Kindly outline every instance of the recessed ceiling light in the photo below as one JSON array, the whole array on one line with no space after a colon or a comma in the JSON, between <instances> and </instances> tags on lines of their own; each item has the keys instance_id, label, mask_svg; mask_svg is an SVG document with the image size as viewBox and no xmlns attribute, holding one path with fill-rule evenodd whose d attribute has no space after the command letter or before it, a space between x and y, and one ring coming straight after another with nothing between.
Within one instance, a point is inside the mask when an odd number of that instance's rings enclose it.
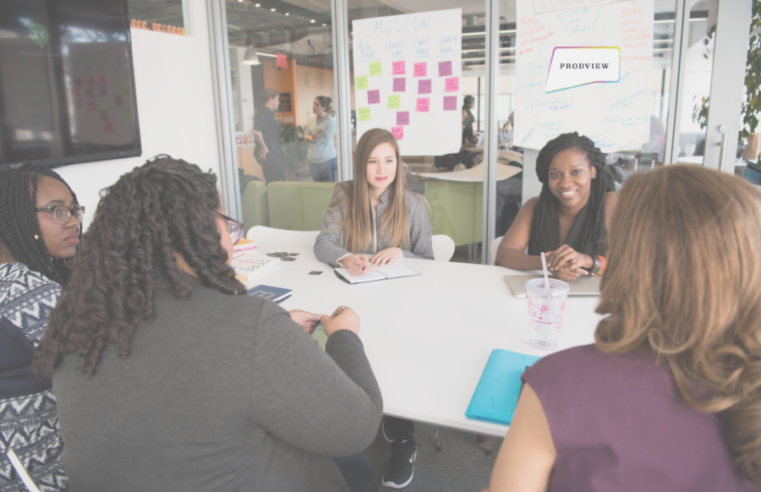
<instances>
[{"instance_id":1,"label":"recessed ceiling light","mask_svg":"<svg viewBox=\"0 0 761 492\"><path fill-rule=\"evenodd\" d=\"M255 6L256 8L257 6L257 8L261 6L261 4L260 3L256 3Z\"/></svg>"},{"instance_id":2,"label":"recessed ceiling light","mask_svg":"<svg viewBox=\"0 0 761 492\"><path fill-rule=\"evenodd\" d=\"M269 9L273 12L277 10L274 8Z\"/></svg>"},{"instance_id":3,"label":"recessed ceiling light","mask_svg":"<svg viewBox=\"0 0 761 492\"><path fill-rule=\"evenodd\" d=\"M317 22L313 19L310 20L311 23L314 23Z\"/></svg>"},{"instance_id":4,"label":"recessed ceiling light","mask_svg":"<svg viewBox=\"0 0 761 492\"><path fill-rule=\"evenodd\" d=\"M286 11L285 16L289 16L289 12L288 14Z\"/></svg>"}]
</instances>

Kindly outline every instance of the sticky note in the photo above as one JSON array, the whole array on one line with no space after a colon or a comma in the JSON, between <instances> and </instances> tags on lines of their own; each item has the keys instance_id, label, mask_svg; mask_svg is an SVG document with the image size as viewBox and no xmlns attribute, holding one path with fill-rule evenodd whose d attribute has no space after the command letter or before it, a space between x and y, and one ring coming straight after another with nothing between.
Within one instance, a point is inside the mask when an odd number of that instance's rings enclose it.
<instances>
[{"instance_id":1,"label":"sticky note","mask_svg":"<svg viewBox=\"0 0 761 492\"><path fill-rule=\"evenodd\" d=\"M129 88L126 86L120 86L119 91L123 96L128 96L129 94Z\"/></svg>"},{"instance_id":2,"label":"sticky note","mask_svg":"<svg viewBox=\"0 0 761 492\"><path fill-rule=\"evenodd\" d=\"M393 91L396 92L405 92L406 88L406 79L404 78L394 78L393 81Z\"/></svg>"},{"instance_id":3,"label":"sticky note","mask_svg":"<svg viewBox=\"0 0 761 492\"><path fill-rule=\"evenodd\" d=\"M418 98L417 101L416 107L416 111L421 112L428 112L429 110L430 99L428 98Z\"/></svg>"},{"instance_id":4,"label":"sticky note","mask_svg":"<svg viewBox=\"0 0 761 492\"><path fill-rule=\"evenodd\" d=\"M359 108L358 111L358 120L361 121L369 121L370 119L370 108Z\"/></svg>"},{"instance_id":5,"label":"sticky note","mask_svg":"<svg viewBox=\"0 0 761 492\"><path fill-rule=\"evenodd\" d=\"M396 127L391 127L391 131L396 140L402 140L404 135L404 127L402 126L394 126Z\"/></svg>"},{"instance_id":6,"label":"sticky note","mask_svg":"<svg viewBox=\"0 0 761 492\"><path fill-rule=\"evenodd\" d=\"M128 120L132 119L132 113L131 109L124 109L122 112L122 118L126 120Z\"/></svg>"},{"instance_id":7,"label":"sticky note","mask_svg":"<svg viewBox=\"0 0 761 492\"><path fill-rule=\"evenodd\" d=\"M73 87L72 90L72 95L75 97L80 97L80 91L79 87Z\"/></svg>"},{"instance_id":8,"label":"sticky note","mask_svg":"<svg viewBox=\"0 0 761 492\"><path fill-rule=\"evenodd\" d=\"M420 79L418 85L418 93L421 94L430 94L431 92L431 79Z\"/></svg>"},{"instance_id":9,"label":"sticky note","mask_svg":"<svg viewBox=\"0 0 761 492\"><path fill-rule=\"evenodd\" d=\"M396 75L405 74L405 61L401 60L403 61L394 61L392 64L392 75Z\"/></svg>"},{"instance_id":10,"label":"sticky note","mask_svg":"<svg viewBox=\"0 0 761 492\"><path fill-rule=\"evenodd\" d=\"M457 96L445 96L444 99L444 105L443 109L446 111L455 110L457 109Z\"/></svg>"},{"instance_id":11,"label":"sticky note","mask_svg":"<svg viewBox=\"0 0 761 492\"><path fill-rule=\"evenodd\" d=\"M445 92L459 92L459 79L460 78L456 77L445 78Z\"/></svg>"},{"instance_id":12,"label":"sticky note","mask_svg":"<svg viewBox=\"0 0 761 492\"><path fill-rule=\"evenodd\" d=\"M118 106L123 106L123 100L121 96L119 95L115 95L114 98L114 103Z\"/></svg>"},{"instance_id":13,"label":"sticky note","mask_svg":"<svg viewBox=\"0 0 761 492\"><path fill-rule=\"evenodd\" d=\"M107 83L105 75L102 75L102 74L98 76L98 84L101 85L106 85Z\"/></svg>"},{"instance_id":14,"label":"sticky note","mask_svg":"<svg viewBox=\"0 0 761 492\"><path fill-rule=\"evenodd\" d=\"M379 90L375 89L377 90L369 90L367 93L368 100L368 104L376 104L380 103L380 95Z\"/></svg>"},{"instance_id":15,"label":"sticky note","mask_svg":"<svg viewBox=\"0 0 761 492\"><path fill-rule=\"evenodd\" d=\"M402 106L401 105L400 95L392 95L388 96L388 109L398 109Z\"/></svg>"},{"instance_id":16,"label":"sticky note","mask_svg":"<svg viewBox=\"0 0 761 492\"><path fill-rule=\"evenodd\" d=\"M87 102L87 109L90 110L96 110L96 104L94 100L93 99L89 99Z\"/></svg>"},{"instance_id":17,"label":"sticky note","mask_svg":"<svg viewBox=\"0 0 761 492\"><path fill-rule=\"evenodd\" d=\"M102 98L101 100L100 107L104 109L108 110L112 109L112 105L110 99L108 98Z\"/></svg>"},{"instance_id":18,"label":"sticky note","mask_svg":"<svg viewBox=\"0 0 761 492\"><path fill-rule=\"evenodd\" d=\"M374 62L370 62L369 66L370 72L370 76L378 76L382 75L382 65L381 61L376 61Z\"/></svg>"},{"instance_id":19,"label":"sticky note","mask_svg":"<svg viewBox=\"0 0 761 492\"><path fill-rule=\"evenodd\" d=\"M397 119L396 124L399 125L409 125L409 112L407 111L398 111L397 114Z\"/></svg>"},{"instance_id":20,"label":"sticky note","mask_svg":"<svg viewBox=\"0 0 761 492\"><path fill-rule=\"evenodd\" d=\"M355 78L355 83L357 91L358 90L364 90L368 89L368 77L366 76L359 76Z\"/></svg>"},{"instance_id":21,"label":"sticky note","mask_svg":"<svg viewBox=\"0 0 761 492\"><path fill-rule=\"evenodd\" d=\"M105 121L103 127L104 132L107 133L112 133L113 131L113 127L111 122L107 121Z\"/></svg>"},{"instance_id":22,"label":"sticky note","mask_svg":"<svg viewBox=\"0 0 761 492\"><path fill-rule=\"evenodd\" d=\"M439 62L439 77L449 76L452 75L452 62L450 61L442 61L444 62Z\"/></svg>"},{"instance_id":23,"label":"sticky note","mask_svg":"<svg viewBox=\"0 0 761 492\"><path fill-rule=\"evenodd\" d=\"M109 79L111 84L116 85L118 85L119 81L118 77L114 74L112 74Z\"/></svg>"},{"instance_id":24,"label":"sticky note","mask_svg":"<svg viewBox=\"0 0 761 492\"><path fill-rule=\"evenodd\" d=\"M420 62L418 63L414 63L414 77L425 77L427 74L427 63L425 62Z\"/></svg>"}]
</instances>

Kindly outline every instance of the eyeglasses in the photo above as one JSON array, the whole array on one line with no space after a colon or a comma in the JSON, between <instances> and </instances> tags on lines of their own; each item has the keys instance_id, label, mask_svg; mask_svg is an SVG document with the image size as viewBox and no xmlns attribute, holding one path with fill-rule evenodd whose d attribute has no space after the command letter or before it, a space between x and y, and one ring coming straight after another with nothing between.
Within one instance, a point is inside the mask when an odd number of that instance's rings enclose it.
<instances>
[{"instance_id":1,"label":"eyeglasses","mask_svg":"<svg viewBox=\"0 0 761 492\"><path fill-rule=\"evenodd\" d=\"M243 237L243 233L244 225L240 222L216 211L212 211L213 214L227 221L228 225L228 230L231 237L232 243L235 244Z\"/></svg>"},{"instance_id":2,"label":"eyeglasses","mask_svg":"<svg viewBox=\"0 0 761 492\"><path fill-rule=\"evenodd\" d=\"M51 214L56 222L63 225L67 224L73 215L81 224L85 211L85 206L79 206L72 208L62 205L57 205L55 206L50 206L38 208L35 209L36 212L46 212Z\"/></svg>"}]
</instances>

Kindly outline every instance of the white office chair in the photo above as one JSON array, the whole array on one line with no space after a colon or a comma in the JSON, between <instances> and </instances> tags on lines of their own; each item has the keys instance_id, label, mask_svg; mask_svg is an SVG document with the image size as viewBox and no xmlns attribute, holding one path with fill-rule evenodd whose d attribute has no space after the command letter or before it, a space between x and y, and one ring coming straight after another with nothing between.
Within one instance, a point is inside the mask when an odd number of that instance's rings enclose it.
<instances>
[{"instance_id":1,"label":"white office chair","mask_svg":"<svg viewBox=\"0 0 761 492\"><path fill-rule=\"evenodd\" d=\"M246 234L247 239L255 241L260 245L273 244L310 248L314 246L317 237L320 231L295 231L279 229L263 226L253 226Z\"/></svg>"},{"instance_id":2,"label":"white office chair","mask_svg":"<svg viewBox=\"0 0 761 492\"><path fill-rule=\"evenodd\" d=\"M685 147L685 156L688 157L693 156L696 148L696 145L693 143L687 143Z\"/></svg>"},{"instance_id":3,"label":"white office chair","mask_svg":"<svg viewBox=\"0 0 761 492\"><path fill-rule=\"evenodd\" d=\"M449 261L453 255L455 250L455 245L453 240L447 235L440 234L432 236L432 241L434 260L439 261Z\"/></svg>"},{"instance_id":4,"label":"white office chair","mask_svg":"<svg viewBox=\"0 0 761 492\"><path fill-rule=\"evenodd\" d=\"M490 246L490 253L493 260L496 260L496 255L500 245L503 238L503 236L501 236L493 240Z\"/></svg>"}]
</instances>

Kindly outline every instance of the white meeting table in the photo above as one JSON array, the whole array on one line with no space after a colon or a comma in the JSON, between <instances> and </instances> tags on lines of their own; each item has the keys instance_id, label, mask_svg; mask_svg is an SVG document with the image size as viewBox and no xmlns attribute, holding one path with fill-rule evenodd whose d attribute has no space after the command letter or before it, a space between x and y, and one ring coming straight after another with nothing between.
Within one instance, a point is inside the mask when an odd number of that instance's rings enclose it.
<instances>
[{"instance_id":1,"label":"white meeting table","mask_svg":"<svg viewBox=\"0 0 761 492\"><path fill-rule=\"evenodd\" d=\"M283 262L251 279L249 287L261 284L293 289L293 295L280 304L285 310L298 309L328 315L341 304L351 307L360 315L360 336L383 395L384 414L411 420L474 433L504 437L509 427L466 418L465 413L492 349L503 349L540 356L549 353L534 349L529 345L527 301L513 296L503 279L504 274L522 274L502 267L404 258L404 263L422 275L418 276L350 285L335 275L332 267L317 260L311 249L282 245L259 245L258 256L271 252L299 252L295 262ZM594 311L598 297L574 297L568 301L558 345L562 349L594 342L593 332L600 317ZM312 271L322 271L322 275L308 275Z\"/></svg>"}]
</instances>

